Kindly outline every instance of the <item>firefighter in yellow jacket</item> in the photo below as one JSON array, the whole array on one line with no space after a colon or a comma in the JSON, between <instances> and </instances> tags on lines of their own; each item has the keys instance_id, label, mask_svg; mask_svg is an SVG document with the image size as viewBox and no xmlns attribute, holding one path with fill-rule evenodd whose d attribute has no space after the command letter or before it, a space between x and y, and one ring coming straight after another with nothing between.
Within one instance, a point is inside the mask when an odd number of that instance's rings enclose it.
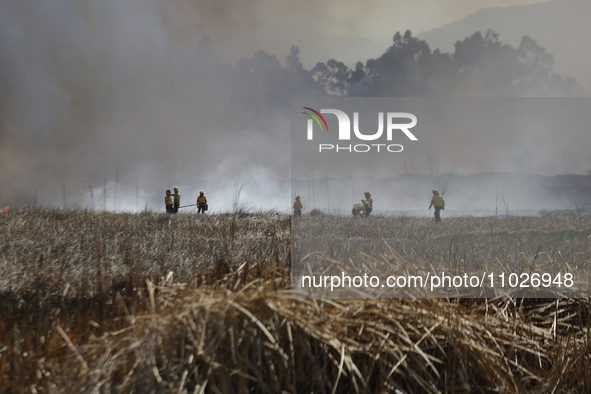
<instances>
[{"instance_id":1,"label":"firefighter in yellow jacket","mask_svg":"<svg viewBox=\"0 0 591 394\"><path fill-rule=\"evenodd\" d=\"M301 201L300 196L297 196L295 201L293 205L294 213L294 217L301 217L301 212L303 208L303 205Z\"/></svg>"},{"instance_id":2,"label":"firefighter in yellow jacket","mask_svg":"<svg viewBox=\"0 0 591 394\"><path fill-rule=\"evenodd\" d=\"M173 213L177 213L180 205L181 196L180 195L178 186L175 186L173 190L174 190L173 199L174 197L173 203L174 201L173 212Z\"/></svg>"},{"instance_id":3,"label":"firefighter in yellow jacket","mask_svg":"<svg viewBox=\"0 0 591 394\"><path fill-rule=\"evenodd\" d=\"M166 212L169 213L173 213L173 197L170 190L166 190L165 202Z\"/></svg>"},{"instance_id":4,"label":"firefighter in yellow jacket","mask_svg":"<svg viewBox=\"0 0 591 394\"><path fill-rule=\"evenodd\" d=\"M439 193L437 189L433 189L433 195L429 208L430 210L433 205L435 209L435 214L434 212L436 222L440 222L441 221L440 214L440 210L444 210L445 204L445 202L442 197Z\"/></svg>"},{"instance_id":5,"label":"firefighter in yellow jacket","mask_svg":"<svg viewBox=\"0 0 591 394\"><path fill-rule=\"evenodd\" d=\"M373 200L371 197L371 196L370 192L366 191L364 194L365 196L365 200L361 200L363 204L365 207L365 216L368 217L372 211L373 209Z\"/></svg>"},{"instance_id":6,"label":"firefighter in yellow jacket","mask_svg":"<svg viewBox=\"0 0 591 394\"><path fill-rule=\"evenodd\" d=\"M198 213L200 213L204 214L205 212L208 208L207 204L207 200L205 196L204 197L204 192L205 191L201 190L197 200Z\"/></svg>"}]
</instances>

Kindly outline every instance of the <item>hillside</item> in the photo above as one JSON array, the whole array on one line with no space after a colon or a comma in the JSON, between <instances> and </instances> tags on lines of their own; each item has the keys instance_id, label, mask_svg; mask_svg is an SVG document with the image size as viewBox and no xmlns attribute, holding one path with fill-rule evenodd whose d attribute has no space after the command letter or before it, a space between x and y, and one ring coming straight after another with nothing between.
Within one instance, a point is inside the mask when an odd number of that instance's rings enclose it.
<instances>
[{"instance_id":1,"label":"hillside","mask_svg":"<svg viewBox=\"0 0 591 394\"><path fill-rule=\"evenodd\" d=\"M426 32L420 33L418 37L427 41L432 49L439 48L444 52L453 52L455 42L473 34L478 31L484 32L490 28L499 33L502 42L517 46L523 36L527 35L534 39L549 52L553 54L555 59L555 71L562 76L574 76L582 86L591 92L591 49L588 40L591 35L591 26L588 22L588 18L591 13L591 2L584 0L552 0L547 2L524 6L502 8L498 7L482 9L463 19Z\"/></svg>"}]
</instances>

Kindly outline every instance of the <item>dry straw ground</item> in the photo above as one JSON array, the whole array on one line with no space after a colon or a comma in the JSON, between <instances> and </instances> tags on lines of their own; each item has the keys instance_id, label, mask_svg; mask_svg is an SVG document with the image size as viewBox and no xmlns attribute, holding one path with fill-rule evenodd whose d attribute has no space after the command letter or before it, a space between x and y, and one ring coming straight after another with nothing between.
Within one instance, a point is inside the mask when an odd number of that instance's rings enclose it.
<instances>
[{"instance_id":1,"label":"dry straw ground","mask_svg":"<svg viewBox=\"0 0 591 394\"><path fill-rule=\"evenodd\" d=\"M291 218L275 213L237 213L199 217L187 215L101 213L31 209L0 213L0 391L24 393L92 392L97 393L274 392L453 392L591 392L590 305L588 299L377 299L320 300L290 297ZM365 221L323 216L303 219L311 229L353 238L377 230L388 233L397 252L409 263L429 259L450 264L475 260L478 253L518 264L520 258L529 263L542 244L551 259L585 268L591 263L588 236L591 223L589 215L557 215L535 218L457 218L437 226L428 219L371 218ZM324 253L340 259L342 250L326 248ZM450 239L468 239L457 251Z\"/></svg>"},{"instance_id":2,"label":"dry straw ground","mask_svg":"<svg viewBox=\"0 0 591 394\"><path fill-rule=\"evenodd\" d=\"M427 279L427 273L465 276L475 276L480 279L486 272L485 281L489 296L516 295L515 290L523 291L529 297L552 296L589 296L590 268L589 230L591 226L591 215L582 215L572 212L572 214L557 214L541 217L466 217L445 219L441 224L422 218L373 217L367 220L318 214L317 219L294 222L292 235L294 258L292 269L296 274L320 276L329 275L341 276L343 272L350 276L367 274L379 277L384 284L388 276L419 275ZM373 288L369 285L367 289L352 289L339 294L361 294L409 296L477 296L483 292L482 288L457 289L430 291L430 289ZM550 279L564 280L564 273L572 273L574 286L553 286ZM522 287L531 284L531 277L535 274L539 278L546 273L545 283L537 289ZM330 295L330 290L312 289L308 294ZM520 275L511 278L511 283L520 285L516 288L509 288L509 276L512 272ZM495 286L491 290L489 275L494 272ZM504 273L505 288L501 290L500 273Z\"/></svg>"}]
</instances>

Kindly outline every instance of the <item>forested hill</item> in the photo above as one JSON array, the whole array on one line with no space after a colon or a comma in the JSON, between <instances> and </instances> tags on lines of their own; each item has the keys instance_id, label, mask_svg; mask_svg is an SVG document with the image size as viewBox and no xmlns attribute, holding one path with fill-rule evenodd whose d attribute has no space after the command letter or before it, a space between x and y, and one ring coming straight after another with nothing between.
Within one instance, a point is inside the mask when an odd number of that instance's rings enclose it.
<instances>
[{"instance_id":1,"label":"forested hill","mask_svg":"<svg viewBox=\"0 0 591 394\"><path fill-rule=\"evenodd\" d=\"M501 8L499 7L482 9L463 19L420 34L417 37L427 41L432 48L437 48L445 52L453 51L456 42L470 36L477 31L484 31L490 28L498 32L502 41L514 46L518 46L523 36L528 36L534 39L549 52L553 54L556 62L555 71L564 76L572 76L589 91L591 91L591 48L588 41L591 36L591 26L588 22L591 11L591 2L587 0L552 0L546 2L523 6Z\"/></svg>"}]
</instances>

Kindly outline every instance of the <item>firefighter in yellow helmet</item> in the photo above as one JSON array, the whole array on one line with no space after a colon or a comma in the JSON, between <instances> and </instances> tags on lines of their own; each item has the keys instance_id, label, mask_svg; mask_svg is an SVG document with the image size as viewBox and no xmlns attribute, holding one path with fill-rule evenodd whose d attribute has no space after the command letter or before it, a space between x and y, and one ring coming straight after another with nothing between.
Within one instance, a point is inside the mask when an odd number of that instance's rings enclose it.
<instances>
[{"instance_id":1,"label":"firefighter in yellow helmet","mask_svg":"<svg viewBox=\"0 0 591 394\"><path fill-rule=\"evenodd\" d=\"M174 190L174 195L173 193L174 200L173 213L177 213L180 205L181 197L180 195L178 186L175 186L173 190Z\"/></svg>"},{"instance_id":2,"label":"firefighter in yellow helmet","mask_svg":"<svg viewBox=\"0 0 591 394\"><path fill-rule=\"evenodd\" d=\"M203 189L202 191L201 189L200 194L197 198L197 201L198 213L200 213L204 214L206 210L208 210L207 198L205 197Z\"/></svg>"},{"instance_id":3,"label":"firefighter in yellow helmet","mask_svg":"<svg viewBox=\"0 0 591 394\"><path fill-rule=\"evenodd\" d=\"M294 217L301 217L301 212L303 208L303 205L301 201L300 196L297 196L293 205L294 213Z\"/></svg>"},{"instance_id":4,"label":"firefighter in yellow helmet","mask_svg":"<svg viewBox=\"0 0 591 394\"><path fill-rule=\"evenodd\" d=\"M442 197L439 193L437 189L433 189L432 191L433 195L429 208L430 210L433 205L435 209L435 214L434 212L436 222L440 222L441 221L440 214L440 210L444 210L445 204L445 202Z\"/></svg>"},{"instance_id":5,"label":"firefighter in yellow helmet","mask_svg":"<svg viewBox=\"0 0 591 394\"><path fill-rule=\"evenodd\" d=\"M173 197L170 190L166 190L165 202L166 212L169 213L173 213Z\"/></svg>"},{"instance_id":6,"label":"firefighter in yellow helmet","mask_svg":"<svg viewBox=\"0 0 591 394\"><path fill-rule=\"evenodd\" d=\"M364 194L365 196L365 200L361 200L365 208L365 216L367 217L369 216L373 209L373 200L371 197L371 196L370 192L366 191Z\"/></svg>"}]
</instances>

